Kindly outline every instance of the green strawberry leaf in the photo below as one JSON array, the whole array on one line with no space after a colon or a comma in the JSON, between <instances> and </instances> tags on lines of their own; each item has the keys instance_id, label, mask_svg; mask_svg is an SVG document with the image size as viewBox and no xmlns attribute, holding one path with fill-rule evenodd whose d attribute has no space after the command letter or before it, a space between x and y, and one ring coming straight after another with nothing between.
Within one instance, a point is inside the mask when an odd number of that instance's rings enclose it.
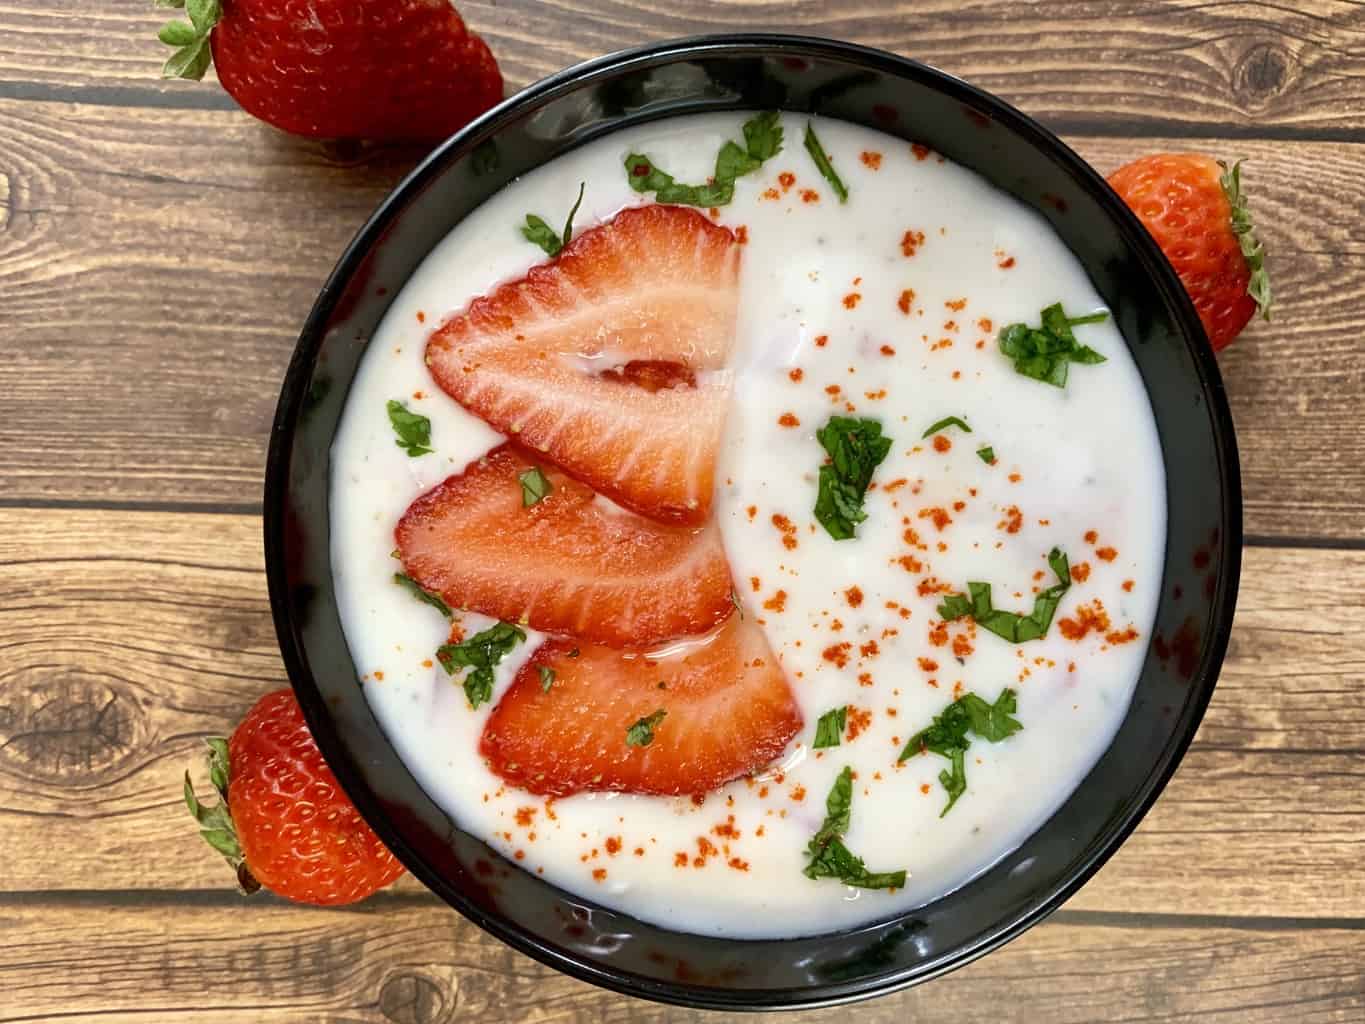
<instances>
[{"instance_id":1,"label":"green strawberry leaf","mask_svg":"<svg viewBox=\"0 0 1365 1024\"><path fill-rule=\"evenodd\" d=\"M1250 277L1247 290L1256 303L1258 312L1267 321L1271 320L1272 293L1268 272L1264 263L1264 247L1257 237L1253 221L1242 190L1240 173L1241 161L1237 161L1230 168L1225 161L1218 161L1223 172L1219 182L1231 206L1231 226L1250 271Z\"/></svg>"},{"instance_id":2,"label":"green strawberry leaf","mask_svg":"<svg viewBox=\"0 0 1365 1024\"><path fill-rule=\"evenodd\" d=\"M160 41L170 46L179 47L187 46L196 42L199 36L191 25L183 21L169 21L162 26L158 33L158 37Z\"/></svg>"},{"instance_id":3,"label":"green strawberry leaf","mask_svg":"<svg viewBox=\"0 0 1365 1024\"><path fill-rule=\"evenodd\" d=\"M228 804L229 763L227 741L220 737L207 738L210 779L220 798L216 804L207 807L198 800L189 772L184 772L183 799L200 828L200 836L210 847L223 856L236 875L239 887L244 894L249 895L259 890L260 885L247 866Z\"/></svg>"},{"instance_id":4,"label":"green strawberry leaf","mask_svg":"<svg viewBox=\"0 0 1365 1024\"><path fill-rule=\"evenodd\" d=\"M211 60L211 54L208 44L207 38L198 38L196 41L175 51L163 66L162 78L181 78L196 81L202 80Z\"/></svg>"},{"instance_id":5,"label":"green strawberry leaf","mask_svg":"<svg viewBox=\"0 0 1365 1024\"><path fill-rule=\"evenodd\" d=\"M186 0L185 7L186 12L196 32L200 35L206 37L210 31L217 23L221 16L221 7L220 0Z\"/></svg>"}]
</instances>

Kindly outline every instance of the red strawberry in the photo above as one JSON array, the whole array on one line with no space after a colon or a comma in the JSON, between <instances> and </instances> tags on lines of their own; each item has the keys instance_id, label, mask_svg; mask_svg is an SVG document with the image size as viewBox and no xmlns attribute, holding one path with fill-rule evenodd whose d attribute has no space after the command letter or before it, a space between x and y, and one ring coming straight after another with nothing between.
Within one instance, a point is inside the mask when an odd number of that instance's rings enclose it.
<instances>
[{"instance_id":1,"label":"red strawberry","mask_svg":"<svg viewBox=\"0 0 1365 1024\"><path fill-rule=\"evenodd\" d=\"M434 140L444 138L502 99L503 81L487 45L467 28L448 0L289 0L170 0L170 6L185 7L191 21L170 21L160 32L161 41L178 48L163 68L163 76L201 79L210 62L210 49L220 83L247 112L287 132L313 137Z\"/></svg>"},{"instance_id":2,"label":"red strawberry","mask_svg":"<svg viewBox=\"0 0 1365 1024\"><path fill-rule=\"evenodd\" d=\"M519 673L487 721L479 749L493 771L510 783L536 794L562 796L590 789L673 795L701 794L765 766L778 757L802 726L802 716L785 677L759 626L735 615L703 645L686 645L685 652L658 656L558 641L543 644Z\"/></svg>"},{"instance_id":3,"label":"red strawberry","mask_svg":"<svg viewBox=\"0 0 1365 1024\"><path fill-rule=\"evenodd\" d=\"M551 488L547 496L526 508L520 476L536 467L529 453L506 444L412 502L394 533L406 573L422 586L441 595L447 603L539 629L612 645L644 644L709 630L733 610L731 580L715 523L698 528L658 523L610 506L585 485L550 467L540 471Z\"/></svg>"},{"instance_id":4,"label":"red strawberry","mask_svg":"<svg viewBox=\"0 0 1365 1024\"><path fill-rule=\"evenodd\" d=\"M232 733L231 740L210 739L210 774L221 801L209 808L197 801L187 772L184 795L206 841L228 859L245 891L254 892L262 885L288 900L319 905L345 904L360 900L398 879L404 869L364 821L337 782L315 744L292 691L280 690L261 698Z\"/></svg>"},{"instance_id":5,"label":"red strawberry","mask_svg":"<svg viewBox=\"0 0 1365 1024\"><path fill-rule=\"evenodd\" d=\"M1223 348L1237 336L1257 310L1269 320L1271 292L1261 244L1257 241L1241 189L1239 163L1230 167L1203 154L1162 154L1143 157L1115 171L1107 180L1150 231L1176 270L1196 308L1215 352Z\"/></svg>"},{"instance_id":6,"label":"red strawberry","mask_svg":"<svg viewBox=\"0 0 1365 1024\"><path fill-rule=\"evenodd\" d=\"M698 523L708 518L712 494L714 463L729 393L729 373L723 369L734 339L738 294L739 248L732 233L691 208L657 205L626 209L609 222L578 235L552 261L532 268L523 279L503 285L445 323L430 339L425 358L438 384L467 408L623 506L658 520Z\"/></svg>"}]
</instances>

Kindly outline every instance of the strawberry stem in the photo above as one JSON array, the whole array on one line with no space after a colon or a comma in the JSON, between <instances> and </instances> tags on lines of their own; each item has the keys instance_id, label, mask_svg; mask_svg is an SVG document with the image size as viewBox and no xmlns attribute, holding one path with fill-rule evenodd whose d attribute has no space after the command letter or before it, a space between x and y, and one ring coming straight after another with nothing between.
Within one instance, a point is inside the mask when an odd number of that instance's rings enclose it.
<instances>
[{"instance_id":1,"label":"strawberry stem","mask_svg":"<svg viewBox=\"0 0 1365 1024\"><path fill-rule=\"evenodd\" d=\"M162 78L183 78L197 81L202 79L211 62L210 33L222 16L221 0L157 0L157 5L186 11L189 21L172 20L164 24L158 32L159 41L176 48L162 68Z\"/></svg>"},{"instance_id":2,"label":"strawberry stem","mask_svg":"<svg viewBox=\"0 0 1365 1024\"><path fill-rule=\"evenodd\" d=\"M1223 173L1220 178L1220 183L1231 207L1231 226L1250 271L1247 293L1257 302L1258 311L1266 321L1271 320L1272 292L1267 270L1264 264L1264 248L1256 236L1253 221L1241 187L1240 171L1241 161L1235 162L1230 168L1226 162L1218 161Z\"/></svg>"},{"instance_id":3,"label":"strawberry stem","mask_svg":"<svg viewBox=\"0 0 1365 1024\"><path fill-rule=\"evenodd\" d=\"M219 802L212 806L205 806L197 799L188 770L184 779L184 799L191 813L200 826L200 833L205 842L225 858L236 874L239 887L244 895L251 895L262 887L246 865L229 808L228 799L229 764L227 741L219 736L206 739L209 750L208 760L210 780L219 797Z\"/></svg>"}]
</instances>

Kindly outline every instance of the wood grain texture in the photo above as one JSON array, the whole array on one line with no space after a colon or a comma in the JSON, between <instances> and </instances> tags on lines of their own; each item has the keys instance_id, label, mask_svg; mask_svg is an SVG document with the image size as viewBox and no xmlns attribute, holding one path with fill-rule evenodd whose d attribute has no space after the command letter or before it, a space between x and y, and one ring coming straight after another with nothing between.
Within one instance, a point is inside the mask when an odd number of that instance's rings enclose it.
<instances>
[{"instance_id":1,"label":"wood grain texture","mask_svg":"<svg viewBox=\"0 0 1365 1024\"><path fill-rule=\"evenodd\" d=\"M199 841L178 794L181 772L192 763L202 787L200 736L227 732L257 696L284 683L268 615L258 525L254 517L101 511L44 513L0 509L0 637L6 638L0 670L0 856L7 890L220 889L228 883L225 867ZM1154 811L1111 863L1070 905L1088 910L1255 915L1270 907L1292 907L1295 916L1328 918L1365 907L1365 876L1358 869L1360 835L1365 834L1365 715L1358 698L1365 667L1365 637L1354 624L1354 597L1365 582L1365 552L1318 552L1335 567L1332 573L1304 573L1301 553L1277 549L1248 550L1241 606L1228 664L1198 741ZM61 859L61 872L26 852L45 848Z\"/></svg>"},{"instance_id":2,"label":"wood grain texture","mask_svg":"<svg viewBox=\"0 0 1365 1024\"><path fill-rule=\"evenodd\" d=\"M857 5L813 0L693 0L684 4L662 0L464 0L458 5L471 27L483 34L500 60L509 88L516 88L577 61L629 46L702 32L783 31L847 39L915 57L963 76L1046 119L1142 130L1158 124L1213 125L1244 135L1321 133L1336 139L1365 129L1365 12L1350 0L1297 0L1293 5L1256 0L1212 5L1188 0L1093 0L1064 4L986 0L865 0ZM224 104L225 98L212 88L157 81L167 50L153 38L164 12L115 0L96 0L75 20L60 9L11 1L0 6L0 82L8 82L10 94L64 95L108 102L196 106Z\"/></svg>"},{"instance_id":3,"label":"wood grain texture","mask_svg":"<svg viewBox=\"0 0 1365 1024\"><path fill-rule=\"evenodd\" d=\"M7 359L0 361L0 394L6 395L7 415L0 419L0 501L61 500L255 506L259 499L265 448L279 382L299 328L325 276L352 233L415 158L411 151L369 150L341 159L336 149L285 138L232 113L183 111L172 122L163 112L0 100L0 323L5 323ZM1116 140L1074 139L1096 166L1108 170L1152 147L1195 147L1248 158L1247 181L1268 244L1279 302L1274 323L1256 323L1222 361L1242 443L1248 532L1265 537L1358 537L1365 533L1365 438L1358 429L1358 396L1365 387L1365 307L1365 241L1342 211L1365 208L1365 180L1356 171L1365 146L1192 139Z\"/></svg>"},{"instance_id":4,"label":"wood grain texture","mask_svg":"<svg viewBox=\"0 0 1365 1024\"><path fill-rule=\"evenodd\" d=\"M82 902L0 904L0 980L6 992L0 1022L76 1020L97 1013L101 1021L189 1020L206 1024L306 1021L336 1024L453 1024L458 1021L509 1021L563 1024L702 1024L726 1018L626 999L559 975L483 935L453 912L431 902L381 896L354 911L322 911L264 901L246 906L165 903L132 908ZM863 1004L852 1012L865 1024L897 1024L909 1020L981 1020L987 1006L995 1019L1045 1020L1058 1024L1135 1020L1158 1024L1192 1019L1229 1024L1343 1024L1359 1022L1365 1006L1365 930L1275 923L1258 929L1188 921L1135 921L1062 913L1001 950L938 982ZM848 1008L747 1018L758 1024L826 1023L849 1019ZM64 993L60 1009L54 1007L53 991Z\"/></svg>"}]
</instances>

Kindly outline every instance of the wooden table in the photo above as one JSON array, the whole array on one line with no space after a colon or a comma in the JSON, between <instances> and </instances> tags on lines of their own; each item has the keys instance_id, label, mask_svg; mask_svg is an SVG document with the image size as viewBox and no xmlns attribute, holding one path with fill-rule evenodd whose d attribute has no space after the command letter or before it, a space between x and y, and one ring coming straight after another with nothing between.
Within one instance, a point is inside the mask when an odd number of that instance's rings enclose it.
<instances>
[{"instance_id":1,"label":"wooden table","mask_svg":"<svg viewBox=\"0 0 1365 1024\"><path fill-rule=\"evenodd\" d=\"M693 1021L704 1015L630 1001L555 974L486 937L409 880L354 910L323 911L237 897L180 805L179 777L207 734L226 732L256 696L285 682L268 613L260 528L263 456L279 383L302 319L343 244L418 153L296 142L251 121L213 85L161 84L153 5L97 0L76 7L0 0L0 713L0 1022L75 1019L220 1022ZM865 1021L1365 1021L1365 515L1365 7L1355 0L1004 2L1000 0L598 0L469 0L460 6L495 49L513 89L590 54L702 30L782 29L851 39L927 60L994 91L1045 121L1104 171L1144 151L1178 146L1242 157L1280 300L1274 324L1257 324L1222 360L1242 447L1248 548L1231 654L1199 737L1156 809L1100 875L1044 926L952 977L854 1010ZM824 1011L801 1019L835 1021L849 1011Z\"/></svg>"}]
</instances>

